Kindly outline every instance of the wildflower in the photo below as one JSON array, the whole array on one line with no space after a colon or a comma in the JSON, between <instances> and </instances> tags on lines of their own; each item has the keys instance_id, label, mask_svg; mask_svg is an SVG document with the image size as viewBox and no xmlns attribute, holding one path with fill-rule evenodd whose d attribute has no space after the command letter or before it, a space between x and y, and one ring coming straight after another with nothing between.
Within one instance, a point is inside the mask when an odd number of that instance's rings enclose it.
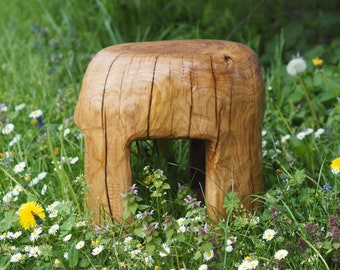
<instances>
[{"instance_id":1,"label":"wildflower","mask_svg":"<svg viewBox=\"0 0 340 270\"><path fill-rule=\"evenodd\" d=\"M61 265L61 263L59 259L55 259L54 263L54 267L59 268Z\"/></svg>"},{"instance_id":2,"label":"wildflower","mask_svg":"<svg viewBox=\"0 0 340 270\"><path fill-rule=\"evenodd\" d=\"M64 243L65 242L66 242L70 240L72 236L72 234L69 234L67 235L63 238Z\"/></svg>"},{"instance_id":3,"label":"wildflower","mask_svg":"<svg viewBox=\"0 0 340 270\"><path fill-rule=\"evenodd\" d=\"M180 226L184 225L185 219L183 218L179 218L177 221L178 225Z\"/></svg>"},{"instance_id":4,"label":"wildflower","mask_svg":"<svg viewBox=\"0 0 340 270\"><path fill-rule=\"evenodd\" d=\"M83 248L85 246L85 242L83 241L79 241L76 245L76 249L78 249L78 250Z\"/></svg>"},{"instance_id":5,"label":"wildflower","mask_svg":"<svg viewBox=\"0 0 340 270\"><path fill-rule=\"evenodd\" d=\"M319 138L325 131L325 129L321 128L320 128L314 133L314 137L317 138Z\"/></svg>"},{"instance_id":6,"label":"wildflower","mask_svg":"<svg viewBox=\"0 0 340 270\"><path fill-rule=\"evenodd\" d=\"M275 231L271 229L267 229L263 234L262 238L267 241L268 241L272 240L276 233Z\"/></svg>"},{"instance_id":7,"label":"wildflower","mask_svg":"<svg viewBox=\"0 0 340 270\"><path fill-rule=\"evenodd\" d=\"M323 60L318 57L314 58L312 60L314 66L317 67L321 67L323 64Z\"/></svg>"},{"instance_id":8,"label":"wildflower","mask_svg":"<svg viewBox=\"0 0 340 270\"><path fill-rule=\"evenodd\" d=\"M45 214L40 204L35 202L28 202L24 204L23 204L18 211L19 219L19 224L26 230L33 228L38 224L36 223L41 223L44 218L45 220Z\"/></svg>"},{"instance_id":9,"label":"wildflower","mask_svg":"<svg viewBox=\"0 0 340 270\"><path fill-rule=\"evenodd\" d=\"M288 252L287 250L279 250L275 253L274 258L278 260L282 260L283 259L287 256Z\"/></svg>"},{"instance_id":10,"label":"wildflower","mask_svg":"<svg viewBox=\"0 0 340 270\"><path fill-rule=\"evenodd\" d=\"M29 257L35 257L35 258L39 256L41 253L41 251L38 246L32 246L34 247L30 247L29 252Z\"/></svg>"},{"instance_id":11,"label":"wildflower","mask_svg":"<svg viewBox=\"0 0 340 270\"><path fill-rule=\"evenodd\" d=\"M41 195L45 195L47 189L47 185L45 183L41 191Z\"/></svg>"},{"instance_id":12,"label":"wildflower","mask_svg":"<svg viewBox=\"0 0 340 270\"><path fill-rule=\"evenodd\" d=\"M13 196L11 192L10 192L6 194L5 194L3 198L3 202L8 204L12 202L13 200Z\"/></svg>"},{"instance_id":13,"label":"wildflower","mask_svg":"<svg viewBox=\"0 0 340 270\"><path fill-rule=\"evenodd\" d=\"M290 135L288 134L286 135L281 138L281 143L284 144L285 144L290 137Z\"/></svg>"},{"instance_id":14,"label":"wildflower","mask_svg":"<svg viewBox=\"0 0 340 270\"><path fill-rule=\"evenodd\" d=\"M18 239L22 234L22 232L20 231L18 231L12 234L14 235L11 235L11 238L14 239Z\"/></svg>"},{"instance_id":15,"label":"wildflower","mask_svg":"<svg viewBox=\"0 0 340 270\"><path fill-rule=\"evenodd\" d=\"M256 269L256 268L258 265L258 260L252 260L251 262L250 260L249 266L250 268L248 269Z\"/></svg>"},{"instance_id":16,"label":"wildflower","mask_svg":"<svg viewBox=\"0 0 340 270\"><path fill-rule=\"evenodd\" d=\"M31 234L30 237L30 241L34 242L35 240L39 238L39 237L42 232L42 228L40 227L39 227L35 229L34 230Z\"/></svg>"},{"instance_id":17,"label":"wildflower","mask_svg":"<svg viewBox=\"0 0 340 270\"><path fill-rule=\"evenodd\" d=\"M238 270L246 270L250 269L250 262L245 260L243 260L241 264L238 266Z\"/></svg>"},{"instance_id":18,"label":"wildflower","mask_svg":"<svg viewBox=\"0 0 340 270\"><path fill-rule=\"evenodd\" d=\"M17 253L13 255L12 254L10 261L11 262L19 262L22 258L22 254L21 253Z\"/></svg>"},{"instance_id":19,"label":"wildflower","mask_svg":"<svg viewBox=\"0 0 340 270\"><path fill-rule=\"evenodd\" d=\"M16 165L15 165L14 169L13 169L15 173L19 173L23 171L24 171L26 164L25 162L20 162Z\"/></svg>"},{"instance_id":20,"label":"wildflower","mask_svg":"<svg viewBox=\"0 0 340 270\"><path fill-rule=\"evenodd\" d=\"M154 261L152 257L150 256L148 256L144 258L145 265L148 267L151 267L153 265Z\"/></svg>"},{"instance_id":21,"label":"wildflower","mask_svg":"<svg viewBox=\"0 0 340 270\"><path fill-rule=\"evenodd\" d=\"M103 246L101 245L99 245L92 250L92 255L95 256L101 253L103 249Z\"/></svg>"},{"instance_id":22,"label":"wildflower","mask_svg":"<svg viewBox=\"0 0 340 270\"><path fill-rule=\"evenodd\" d=\"M14 125L10 123L8 125L7 123L3 129L2 128L2 133L3 135L7 135L11 133L14 129Z\"/></svg>"},{"instance_id":23,"label":"wildflower","mask_svg":"<svg viewBox=\"0 0 340 270\"><path fill-rule=\"evenodd\" d=\"M13 189L12 191L11 191L14 196L18 196L21 191L23 190L21 186L20 185L16 185Z\"/></svg>"},{"instance_id":24,"label":"wildflower","mask_svg":"<svg viewBox=\"0 0 340 270\"><path fill-rule=\"evenodd\" d=\"M199 266L198 270L207 270L208 268L209 267L205 264L201 264L203 265Z\"/></svg>"},{"instance_id":25,"label":"wildflower","mask_svg":"<svg viewBox=\"0 0 340 270\"><path fill-rule=\"evenodd\" d=\"M14 135L16 136L9 142L9 146L13 146L15 144L20 141L22 136L20 134L16 134L18 135Z\"/></svg>"},{"instance_id":26,"label":"wildflower","mask_svg":"<svg viewBox=\"0 0 340 270\"><path fill-rule=\"evenodd\" d=\"M214 256L214 252L215 251L211 250L207 252L204 252L203 257L204 257L204 261L210 261Z\"/></svg>"},{"instance_id":27,"label":"wildflower","mask_svg":"<svg viewBox=\"0 0 340 270\"><path fill-rule=\"evenodd\" d=\"M82 227L86 226L86 222L84 221L80 221L76 223L76 228Z\"/></svg>"},{"instance_id":28,"label":"wildflower","mask_svg":"<svg viewBox=\"0 0 340 270\"><path fill-rule=\"evenodd\" d=\"M19 111L25 108L26 104L25 103L21 103L21 104L15 106L15 111Z\"/></svg>"},{"instance_id":29,"label":"wildflower","mask_svg":"<svg viewBox=\"0 0 340 270\"><path fill-rule=\"evenodd\" d=\"M185 225L184 227L183 225L179 227L177 231L179 233L184 233L186 230Z\"/></svg>"},{"instance_id":30,"label":"wildflower","mask_svg":"<svg viewBox=\"0 0 340 270\"><path fill-rule=\"evenodd\" d=\"M49 217L52 219L58 216L58 210L54 210L50 212Z\"/></svg>"},{"instance_id":31,"label":"wildflower","mask_svg":"<svg viewBox=\"0 0 340 270\"><path fill-rule=\"evenodd\" d=\"M170 249L168 245L164 243L163 242L162 246L165 252L159 252L159 254L161 257L165 257L169 255L170 253Z\"/></svg>"},{"instance_id":32,"label":"wildflower","mask_svg":"<svg viewBox=\"0 0 340 270\"><path fill-rule=\"evenodd\" d=\"M127 236L124 240L125 245L126 244L130 244L132 242L133 238L131 236Z\"/></svg>"},{"instance_id":33,"label":"wildflower","mask_svg":"<svg viewBox=\"0 0 340 270\"><path fill-rule=\"evenodd\" d=\"M329 184L325 184L322 189L322 190L328 192L326 191L330 191L334 188Z\"/></svg>"},{"instance_id":34,"label":"wildflower","mask_svg":"<svg viewBox=\"0 0 340 270\"><path fill-rule=\"evenodd\" d=\"M37 119L37 118L41 117L43 113L42 112L39 108L38 110L33 111L29 114L29 118Z\"/></svg>"},{"instance_id":35,"label":"wildflower","mask_svg":"<svg viewBox=\"0 0 340 270\"><path fill-rule=\"evenodd\" d=\"M225 249L226 252L230 253L234 250L233 249L232 245L227 245Z\"/></svg>"},{"instance_id":36,"label":"wildflower","mask_svg":"<svg viewBox=\"0 0 340 270\"><path fill-rule=\"evenodd\" d=\"M307 66L307 65L304 59L303 59L298 53L297 56L293 56L293 59L288 63L287 67L287 71L289 75L294 76L298 75L298 74L303 72L306 70Z\"/></svg>"},{"instance_id":37,"label":"wildflower","mask_svg":"<svg viewBox=\"0 0 340 270\"><path fill-rule=\"evenodd\" d=\"M306 132L299 132L296 136L299 140L303 140L306 135L307 135Z\"/></svg>"},{"instance_id":38,"label":"wildflower","mask_svg":"<svg viewBox=\"0 0 340 270\"><path fill-rule=\"evenodd\" d=\"M332 173L336 175L340 173L340 157L335 159L334 159L331 164L330 166L331 168Z\"/></svg>"},{"instance_id":39,"label":"wildflower","mask_svg":"<svg viewBox=\"0 0 340 270\"><path fill-rule=\"evenodd\" d=\"M250 220L250 224L252 225L255 225L259 223L260 219L261 218L254 216L256 217L252 217Z\"/></svg>"},{"instance_id":40,"label":"wildflower","mask_svg":"<svg viewBox=\"0 0 340 270\"><path fill-rule=\"evenodd\" d=\"M8 109L8 107L4 104L0 104L0 115L2 112L6 112Z\"/></svg>"},{"instance_id":41,"label":"wildflower","mask_svg":"<svg viewBox=\"0 0 340 270\"><path fill-rule=\"evenodd\" d=\"M71 158L69 163L71 164L75 164L79 159L78 157L73 157L75 158Z\"/></svg>"},{"instance_id":42,"label":"wildflower","mask_svg":"<svg viewBox=\"0 0 340 270\"><path fill-rule=\"evenodd\" d=\"M59 229L59 225L57 224L55 224L49 228L48 233L53 235L56 234L56 233Z\"/></svg>"}]
</instances>

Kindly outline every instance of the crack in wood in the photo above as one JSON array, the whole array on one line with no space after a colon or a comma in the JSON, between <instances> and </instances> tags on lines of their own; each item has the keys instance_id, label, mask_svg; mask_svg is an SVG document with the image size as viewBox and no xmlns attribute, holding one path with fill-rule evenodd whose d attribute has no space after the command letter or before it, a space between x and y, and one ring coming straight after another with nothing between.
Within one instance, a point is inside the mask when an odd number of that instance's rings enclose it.
<instances>
[{"instance_id":1,"label":"crack in wood","mask_svg":"<svg viewBox=\"0 0 340 270\"><path fill-rule=\"evenodd\" d=\"M154 63L152 79L151 83L150 96L148 112L147 130L147 138L149 138L150 134L150 121L151 111L153 96L153 91L155 78L156 68L157 62L160 55L158 55L155 57L155 61Z\"/></svg>"}]
</instances>

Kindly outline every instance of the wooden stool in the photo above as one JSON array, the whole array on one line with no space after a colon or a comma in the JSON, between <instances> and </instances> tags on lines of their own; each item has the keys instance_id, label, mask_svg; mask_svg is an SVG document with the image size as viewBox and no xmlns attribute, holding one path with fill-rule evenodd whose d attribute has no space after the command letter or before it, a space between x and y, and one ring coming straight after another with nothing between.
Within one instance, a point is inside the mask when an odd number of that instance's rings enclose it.
<instances>
[{"instance_id":1,"label":"wooden stool","mask_svg":"<svg viewBox=\"0 0 340 270\"><path fill-rule=\"evenodd\" d=\"M87 182L91 185L87 200L87 206L94 211L94 219L99 223L101 207L119 221L122 217L123 205L121 196L132 184L130 162L130 143L135 140L156 139L174 139L185 138L206 140L208 144L206 154L206 170L205 197L210 217L223 212L223 201L226 193L236 191L241 199L262 191L262 170L261 133L264 99L263 83L258 60L254 52L244 45L232 42L213 40L187 40L183 41L168 41L133 43L117 45L106 48L97 53L88 66L75 112L75 120L78 126L85 134L85 170ZM249 201L245 204L250 210L254 206Z\"/></svg>"}]
</instances>

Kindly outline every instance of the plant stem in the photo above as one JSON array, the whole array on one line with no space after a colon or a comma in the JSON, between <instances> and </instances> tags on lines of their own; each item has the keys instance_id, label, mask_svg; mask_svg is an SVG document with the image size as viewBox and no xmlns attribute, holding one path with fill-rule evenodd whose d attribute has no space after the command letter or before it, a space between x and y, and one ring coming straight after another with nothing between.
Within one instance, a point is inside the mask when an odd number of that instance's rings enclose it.
<instances>
[{"instance_id":1,"label":"plant stem","mask_svg":"<svg viewBox=\"0 0 340 270\"><path fill-rule=\"evenodd\" d=\"M314 119L315 124L317 128L321 128L320 127L315 111L313 107L307 91L307 89L303 79L302 80L302 76L299 76L299 78L302 88L303 91L308 105L311 111L313 119Z\"/></svg>"}]
</instances>

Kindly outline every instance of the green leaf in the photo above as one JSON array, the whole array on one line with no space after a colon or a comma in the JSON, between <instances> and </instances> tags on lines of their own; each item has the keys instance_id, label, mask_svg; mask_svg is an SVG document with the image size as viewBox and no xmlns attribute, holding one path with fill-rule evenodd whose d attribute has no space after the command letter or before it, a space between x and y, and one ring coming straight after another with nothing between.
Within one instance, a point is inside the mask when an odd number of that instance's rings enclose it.
<instances>
[{"instance_id":1,"label":"green leaf","mask_svg":"<svg viewBox=\"0 0 340 270\"><path fill-rule=\"evenodd\" d=\"M77 265L78 261L79 253L78 255L78 250L76 248L76 244L77 243L73 242L70 248L70 250L68 254L69 256L69 261L70 267L75 267Z\"/></svg>"},{"instance_id":2,"label":"green leaf","mask_svg":"<svg viewBox=\"0 0 340 270\"><path fill-rule=\"evenodd\" d=\"M193 258L194 260L198 260L202 257L202 253L198 250L198 252L197 250Z\"/></svg>"},{"instance_id":3,"label":"green leaf","mask_svg":"<svg viewBox=\"0 0 340 270\"><path fill-rule=\"evenodd\" d=\"M0 231L6 231L10 229L14 223L18 221L18 215L14 212L5 212L5 216L1 219L0 224Z\"/></svg>"},{"instance_id":4,"label":"green leaf","mask_svg":"<svg viewBox=\"0 0 340 270\"><path fill-rule=\"evenodd\" d=\"M226 210L227 213L230 213L235 210L239 208L240 202L239 198L238 197L237 193L233 192L231 192L227 194L224 200L224 202L223 206Z\"/></svg>"}]
</instances>

